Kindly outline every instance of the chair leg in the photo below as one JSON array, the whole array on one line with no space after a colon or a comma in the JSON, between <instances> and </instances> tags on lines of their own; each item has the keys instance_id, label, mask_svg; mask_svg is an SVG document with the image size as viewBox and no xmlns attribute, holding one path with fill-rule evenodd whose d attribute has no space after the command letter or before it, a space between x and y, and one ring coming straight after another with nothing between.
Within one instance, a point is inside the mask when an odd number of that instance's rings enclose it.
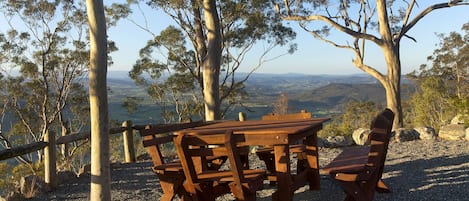
<instances>
[{"instance_id":1,"label":"chair leg","mask_svg":"<svg viewBox=\"0 0 469 201\"><path fill-rule=\"evenodd\" d=\"M244 192L243 191L242 186L236 184L236 183L233 182L229 184L229 187L231 191L236 199L237 200L245 200L244 196Z\"/></svg>"},{"instance_id":2,"label":"chair leg","mask_svg":"<svg viewBox=\"0 0 469 201\"><path fill-rule=\"evenodd\" d=\"M237 201L255 201L256 199L256 192L251 192L250 190L243 187L235 184L236 183L230 183L229 185L230 189L234 196Z\"/></svg>"},{"instance_id":3,"label":"chair leg","mask_svg":"<svg viewBox=\"0 0 469 201\"><path fill-rule=\"evenodd\" d=\"M184 178L178 177L175 175L170 176L166 175L158 175L160 181L160 185L162 189L163 193L163 196L161 197L161 201L170 201L174 198L176 194L182 194L181 191L185 191L183 187Z\"/></svg>"},{"instance_id":4,"label":"chair leg","mask_svg":"<svg viewBox=\"0 0 469 201\"><path fill-rule=\"evenodd\" d=\"M376 187L376 191L379 193L390 193L391 191L387 185L381 180L383 179L379 179Z\"/></svg>"}]
</instances>

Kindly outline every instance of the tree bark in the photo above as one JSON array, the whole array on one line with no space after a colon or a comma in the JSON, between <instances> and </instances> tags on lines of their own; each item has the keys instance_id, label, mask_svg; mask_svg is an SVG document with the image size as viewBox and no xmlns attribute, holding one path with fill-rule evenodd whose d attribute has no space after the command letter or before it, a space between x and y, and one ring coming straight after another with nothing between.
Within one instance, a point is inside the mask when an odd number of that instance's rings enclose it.
<instances>
[{"instance_id":1,"label":"tree bark","mask_svg":"<svg viewBox=\"0 0 469 201\"><path fill-rule=\"evenodd\" d=\"M111 200L110 186L109 141L108 109L106 76L107 72L107 44L106 25L103 4L103 0L86 0L88 18L90 33L90 59L89 82L90 104L91 134L91 185L90 200L103 200L107 201Z\"/></svg>"},{"instance_id":2,"label":"tree bark","mask_svg":"<svg viewBox=\"0 0 469 201\"><path fill-rule=\"evenodd\" d=\"M207 54L204 59L203 64L203 77L204 91L203 89L205 104L205 120L207 121L216 120L220 119L220 110L219 87L220 64L221 60L221 41L220 24L215 0L204 0L203 4L204 8L204 14L206 23L207 31L207 39L208 43L207 48Z\"/></svg>"},{"instance_id":3,"label":"tree bark","mask_svg":"<svg viewBox=\"0 0 469 201\"><path fill-rule=\"evenodd\" d=\"M381 81L386 91L387 107L392 110L395 114L393 125L393 130L403 127L401 102L400 85L401 67L399 51L399 40L394 40L391 29L389 25L389 19L387 14L386 1L384 0L376 0L379 27L379 31L381 36L382 44L380 46L383 52L387 68L387 75L385 83Z\"/></svg>"}]
</instances>

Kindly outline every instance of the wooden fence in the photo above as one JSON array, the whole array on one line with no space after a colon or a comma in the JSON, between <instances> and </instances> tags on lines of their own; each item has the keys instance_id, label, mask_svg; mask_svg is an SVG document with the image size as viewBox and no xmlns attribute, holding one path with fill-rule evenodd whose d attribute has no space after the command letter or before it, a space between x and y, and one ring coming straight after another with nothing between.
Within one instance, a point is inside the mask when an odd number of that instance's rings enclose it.
<instances>
[{"instance_id":1,"label":"wooden fence","mask_svg":"<svg viewBox=\"0 0 469 201\"><path fill-rule=\"evenodd\" d=\"M72 142L88 139L92 136L90 131L87 132L75 133L59 137L56 141L55 134L51 132L46 134L43 142L36 142L29 144L11 148L0 151L0 161L12 158L26 154L43 149L44 151L45 181L51 188L55 188L57 184L56 171L56 146L61 145L65 145ZM133 131L145 128L148 125L132 125L132 121L124 121L121 127L113 128L109 130L109 135L121 133L123 134L125 163L136 162L135 149L133 139ZM239 120L243 122L246 118L245 113L239 112Z\"/></svg>"},{"instance_id":2,"label":"wooden fence","mask_svg":"<svg viewBox=\"0 0 469 201\"><path fill-rule=\"evenodd\" d=\"M55 137L55 133L51 132L45 135L44 141L39 142L35 142L30 144L14 147L9 149L5 149L0 151L0 161L12 158L26 154L43 149L44 149L44 164L45 176L44 180L51 188L55 188L57 184L56 180L56 146L66 144L77 141L82 140L88 139L91 137L91 133L89 132L74 133L59 137L56 141ZM132 121L126 121L122 123L122 127L111 128L109 132L110 135L115 134L122 133L123 135L125 162L136 162L134 143L133 142L133 131L144 128L147 125L132 125Z\"/></svg>"}]
</instances>

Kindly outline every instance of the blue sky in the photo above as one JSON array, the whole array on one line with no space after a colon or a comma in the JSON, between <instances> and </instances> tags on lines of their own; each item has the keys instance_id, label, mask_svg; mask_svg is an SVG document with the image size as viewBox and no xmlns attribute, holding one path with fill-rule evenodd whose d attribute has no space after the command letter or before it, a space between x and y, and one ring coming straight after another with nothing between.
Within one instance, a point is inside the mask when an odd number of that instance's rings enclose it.
<instances>
[{"instance_id":1,"label":"blue sky","mask_svg":"<svg viewBox=\"0 0 469 201\"><path fill-rule=\"evenodd\" d=\"M304 31L298 28L298 25L294 22L288 23L297 33L297 37L295 41L298 45L298 49L294 54L283 56L273 61L266 63L256 72L263 73L272 73L276 74L285 73L326 74L343 74L364 73L352 65L353 54L349 50L339 49L319 41ZM469 22L469 6L460 6L452 8L436 10L425 17L411 30L407 34L417 39L417 43L405 38L401 41L401 53L402 73L407 73L419 68L420 64L427 63L426 57L431 55L436 46L439 41L434 33L448 33L452 31L459 31L464 23ZM108 32L108 36L117 43L120 51L112 53L112 57L114 61L114 65L109 68L110 71L129 71L138 57L138 50L145 45L146 41L152 38L150 34L143 31L127 20L119 22L117 27L111 28ZM167 26L173 23L171 19L160 13L153 12L145 14L147 19L148 26L152 32L157 34ZM382 53L378 48L371 46L367 54L367 58L366 62L385 74L386 73ZM247 58L241 69L244 72L249 71L259 57L254 53L260 51L254 51ZM145 22L139 13L135 12L132 19L140 24L144 24ZM420 8L424 8L431 3L437 2L435 1L426 0L420 2ZM285 49L276 49L276 53L271 54L272 57L284 52ZM347 42L346 37L336 36L342 42ZM256 48L262 48L262 44L258 44Z\"/></svg>"},{"instance_id":2,"label":"blue sky","mask_svg":"<svg viewBox=\"0 0 469 201\"><path fill-rule=\"evenodd\" d=\"M351 62L353 55L349 50L339 49L319 41L304 31L299 29L295 22L288 23L297 31L297 37L295 41L298 45L298 49L294 54L283 56L275 60L265 64L256 72L263 73L293 73L316 74L342 74L363 73L354 67ZM436 46L439 41L434 33L448 33L452 31L460 31L463 24L469 21L469 6L459 6L454 8L436 10L431 13L421 20L408 34L417 39L417 43L407 39L403 39L401 43L401 52L402 72L407 73L419 68L421 64L426 63L427 56L431 55ZM143 31L128 21L121 21L117 27L113 27L108 33L109 37L116 42L120 50L112 55L115 64L108 69L114 71L121 70L128 71L135 62L138 56L138 50L145 45L146 41L151 38L150 34ZM145 14L147 18L149 26L153 33L158 33L168 25L173 22L163 14L153 11ZM367 54L367 63L375 67L379 70L384 73L386 68L382 56L382 52L377 48L370 48ZM251 53L247 58L241 70L245 72L251 69L258 57L255 53ZM427 7L429 4L435 1L420 1L420 9ZM137 12L132 18L140 23L144 22ZM278 49L278 54L282 53L285 49ZM259 49L263 44L259 44ZM343 42L347 41L344 37Z\"/></svg>"}]
</instances>

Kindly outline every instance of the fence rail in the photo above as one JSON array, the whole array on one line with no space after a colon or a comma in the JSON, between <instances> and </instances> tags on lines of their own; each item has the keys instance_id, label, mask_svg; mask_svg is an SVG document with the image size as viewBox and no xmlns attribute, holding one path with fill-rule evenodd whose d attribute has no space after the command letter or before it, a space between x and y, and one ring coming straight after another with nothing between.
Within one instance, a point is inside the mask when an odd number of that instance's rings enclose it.
<instances>
[{"instance_id":1,"label":"fence rail","mask_svg":"<svg viewBox=\"0 0 469 201\"><path fill-rule=\"evenodd\" d=\"M74 133L59 137L56 141L55 136L51 131L51 136L46 135L44 141L36 142L24 145L14 147L6 149L0 151L0 161L12 158L33 152L44 149L44 155L45 177L44 179L51 188L55 188L57 184L56 179L56 162L55 151L56 146L73 142L81 140L85 140L91 138L91 131L86 132ZM139 129L143 128L147 125L137 125L133 126L131 121L126 121L122 123L122 127L110 128L109 133L111 135L120 133L124 134L123 135L125 162L135 162L135 149L133 143L133 131ZM50 149L48 145L53 145L54 149Z\"/></svg>"}]
</instances>

